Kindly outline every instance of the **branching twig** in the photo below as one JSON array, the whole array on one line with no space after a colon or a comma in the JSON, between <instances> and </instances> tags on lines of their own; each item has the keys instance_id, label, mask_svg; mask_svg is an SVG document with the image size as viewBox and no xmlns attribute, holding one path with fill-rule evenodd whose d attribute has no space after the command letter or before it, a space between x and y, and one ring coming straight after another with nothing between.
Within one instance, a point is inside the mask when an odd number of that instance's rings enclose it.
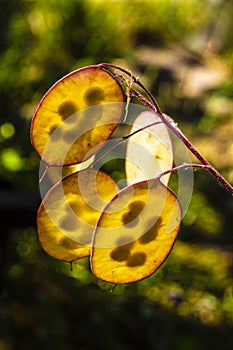
<instances>
[{"instance_id":1,"label":"branching twig","mask_svg":"<svg viewBox=\"0 0 233 350\"><path fill-rule=\"evenodd\" d=\"M151 93L137 77L133 76L131 72L126 69L113 64L107 63L103 63L98 66L103 67L107 67L117 69L126 74L130 76L134 83L141 87L150 98L151 102L143 95L135 89L131 89L133 95L137 96L147 107L158 114L162 122L178 137L195 156L202 164L216 179L220 183L233 195L233 186L213 167L198 151L181 131L175 122L172 118L162 113L157 102Z\"/></svg>"},{"instance_id":2,"label":"branching twig","mask_svg":"<svg viewBox=\"0 0 233 350\"><path fill-rule=\"evenodd\" d=\"M195 156L204 166L216 179L221 184L233 195L233 186L211 165L198 151L187 138L182 132L172 118L158 111L156 107L146 99L143 95L138 92L134 90L134 94L140 98L145 104L148 107L155 112L157 112L163 122L186 146Z\"/></svg>"}]
</instances>

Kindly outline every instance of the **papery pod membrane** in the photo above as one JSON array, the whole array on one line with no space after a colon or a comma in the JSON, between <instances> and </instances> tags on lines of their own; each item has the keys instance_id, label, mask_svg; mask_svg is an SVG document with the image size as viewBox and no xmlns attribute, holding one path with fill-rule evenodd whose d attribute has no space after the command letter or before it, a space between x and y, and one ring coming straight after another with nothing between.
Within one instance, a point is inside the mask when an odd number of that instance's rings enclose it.
<instances>
[{"instance_id":1,"label":"papery pod membrane","mask_svg":"<svg viewBox=\"0 0 233 350\"><path fill-rule=\"evenodd\" d=\"M171 250L179 230L181 219L181 211L179 203L175 195L167 187L157 180L153 179L137 183L129 186L121 190L110 202L104 210L100 218L94 234L93 244L91 256L91 264L93 273L99 278L105 281L117 284L128 283L138 281L151 275L157 270L167 257Z\"/></svg>"},{"instance_id":2,"label":"papery pod membrane","mask_svg":"<svg viewBox=\"0 0 233 350\"><path fill-rule=\"evenodd\" d=\"M39 208L37 218L37 224L39 240L44 250L51 256L57 259L65 261L73 261L89 255L93 232L103 209L109 201L118 190L117 185L111 177L102 172L91 169L87 169L71 175L56 185L48 192Z\"/></svg>"},{"instance_id":3,"label":"papery pod membrane","mask_svg":"<svg viewBox=\"0 0 233 350\"><path fill-rule=\"evenodd\" d=\"M134 122L130 131L130 134L148 125L155 123L157 124L140 131L129 137L127 145L125 166L126 172L127 183L130 184L156 177L163 172L172 168L173 162L173 149L171 140L167 128L161 121L157 113L150 111L144 111L138 115ZM161 180L167 186L170 175L169 174L162 177Z\"/></svg>"},{"instance_id":4,"label":"papery pod membrane","mask_svg":"<svg viewBox=\"0 0 233 350\"><path fill-rule=\"evenodd\" d=\"M52 86L42 99L37 108L32 121L31 128L31 137L32 143L42 160L49 165L60 166L80 163L93 155L103 144L110 136L118 124L122 116L123 108L124 94L120 85L111 73L97 66L89 66L73 72L64 77Z\"/></svg>"},{"instance_id":5,"label":"papery pod membrane","mask_svg":"<svg viewBox=\"0 0 233 350\"><path fill-rule=\"evenodd\" d=\"M88 160L81 163L67 166L62 167L58 166L49 166L47 170L46 168L46 175L52 184L55 184L61 180L61 178L63 179L76 172L81 171L86 169L91 165L95 158L95 155L88 159Z\"/></svg>"}]
</instances>

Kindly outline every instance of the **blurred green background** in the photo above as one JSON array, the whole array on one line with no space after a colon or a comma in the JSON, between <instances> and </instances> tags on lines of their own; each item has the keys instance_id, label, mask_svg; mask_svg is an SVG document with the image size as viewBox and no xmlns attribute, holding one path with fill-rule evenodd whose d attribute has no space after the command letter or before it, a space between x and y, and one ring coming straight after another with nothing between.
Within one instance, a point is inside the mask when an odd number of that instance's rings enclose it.
<instances>
[{"instance_id":1,"label":"blurred green background","mask_svg":"<svg viewBox=\"0 0 233 350\"><path fill-rule=\"evenodd\" d=\"M36 211L40 201L38 185L38 173L39 159L30 145L29 132L31 118L40 98L53 83L67 73L82 66L103 62L112 62L132 70L151 90L165 113L172 115L200 151L226 178L229 182L233 183L233 27L233 4L231 0L123 0L68 0L0 0L0 207L1 218L0 247L0 350L21 349L108 349L115 350L139 349L180 350L233 349L233 234L233 198L207 173L199 171L195 173L193 197L183 222L178 239L171 254L159 271L146 280L112 289L111 285L97 280L90 272L88 260L84 259L74 264L71 272L69 264L56 261L45 254L38 243L35 223Z\"/></svg>"}]
</instances>

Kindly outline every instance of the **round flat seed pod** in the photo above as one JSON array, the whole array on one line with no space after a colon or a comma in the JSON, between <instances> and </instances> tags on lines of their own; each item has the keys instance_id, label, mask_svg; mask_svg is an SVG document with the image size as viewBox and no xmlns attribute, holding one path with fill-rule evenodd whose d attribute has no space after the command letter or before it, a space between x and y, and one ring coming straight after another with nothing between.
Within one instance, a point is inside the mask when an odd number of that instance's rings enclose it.
<instances>
[{"instance_id":1,"label":"round flat seed pod","mask_svg":"<svg viewBox=\"0 0 233 350\"><path fill-rule=\"evenodd\" d=\"M60 166L80 163L93 155L103 144L110 136L118 124L122 116L123 110L124 93L120 85L111 73L97 66L89 66L73 72L64 77L52 86L42 99L39 104L34 115L31 126L31 137L32 143L42 160L49 165Z\"/></svg>"},{"instance_id":2,"label":"round flat seed pod","mask_svg":"<svg viewBox=\"0 0 233 350\"><path fill-rule=\"evenodd\" d=\"M157 270L165 260L172 248L180 227L181 215L181 211L179 203L176 197L167 187L157 180L152 179L150 180L137 183L129 186L120 191L110 202L103 211L96 228L94 235L91 257L91 264L93 273L99 278L105 281L118 284L134 282L145 278L149 276Z\"/></svg>"},{"instance_id":3,"label":"round flat seed pod","mask_svg":"<svg viewBox=\"0 0 233 350\"><path fill-rule=\"evenodd\" d=\"M128 140L127 145L125 166L126 172L127 183L130 184L156 177L163 172L172 168L173 162L173 151L172 144L169 133L165 125L161 121L161 120L157 114L151 111L144 111L138 115L133 124L129 134L134 133ZM162 177L161 180L166 186L170 176L169 174ZM138 132L135 132L148 125L153 125Z\"/></svg>"},{"instance_id":4,"label":"round flat seed pod","mask_svg":"<svg viewBox=\"0 0 233 350\"><path fill-rule=\"evenodd\" d=\"M109 201L118 190L117 185L111 177L102 172L91 169L87 169L71 175L54 186L46 195L39 208L37 216L37 225L39 240L44 250L51 256L57 259L65 261L73 261L86 256L90 255L90 249L94 231L99 218L103 209Z\"/></svg>"}]
</instances>

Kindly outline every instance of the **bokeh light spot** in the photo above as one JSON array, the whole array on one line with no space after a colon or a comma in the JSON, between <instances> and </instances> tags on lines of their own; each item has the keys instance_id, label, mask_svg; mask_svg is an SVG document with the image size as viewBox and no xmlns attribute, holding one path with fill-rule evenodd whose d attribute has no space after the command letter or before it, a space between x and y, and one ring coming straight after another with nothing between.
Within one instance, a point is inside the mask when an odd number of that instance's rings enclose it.
<instances>
[{"instance_id":1,"label":"bokeh light spot","mask_svg":"<svg viewBox=\"0 0 233 350\"><path fill-rule=\"evenodd\" d=\"M9 138L13 136L15 132L15 128L13 124L11 123L5 123L1 125L0 130L1 136L5 139Z\"/></svg>"},{"instance_id":2,"label":"bokeh light spot","mask_svg":"<svg viewBox=\"0 0 233 350\"><path fill-rule=\"evenodd\" d=\"M0 160L3 167L9 171L15 172L21 170L24 165L24 159L21 158L19 153L16 149L12 148L7 148L2 151Z\"/></svg>"}]
</instances>

